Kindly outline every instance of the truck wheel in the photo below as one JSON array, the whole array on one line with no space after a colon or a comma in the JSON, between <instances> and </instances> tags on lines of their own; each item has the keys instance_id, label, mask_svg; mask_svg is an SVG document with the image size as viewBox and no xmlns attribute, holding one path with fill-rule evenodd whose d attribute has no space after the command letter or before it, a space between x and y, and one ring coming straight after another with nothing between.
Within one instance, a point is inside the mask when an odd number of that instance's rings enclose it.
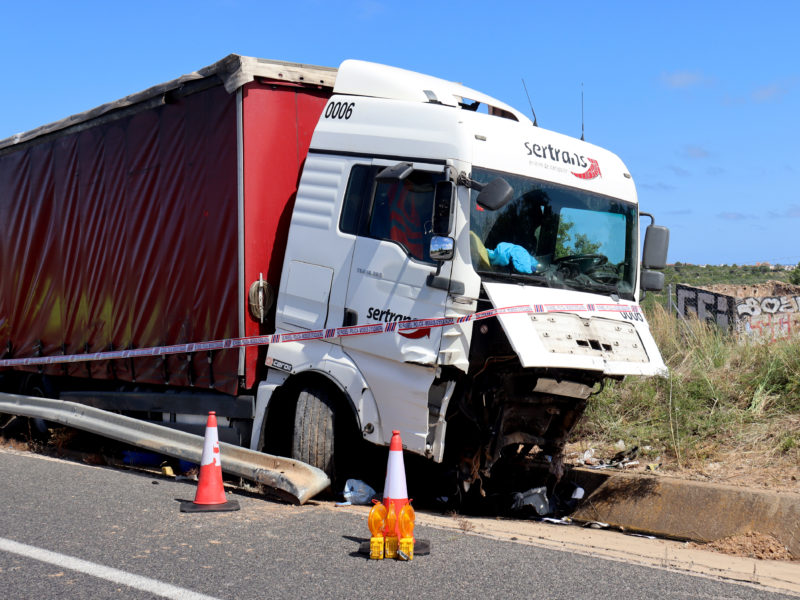
<instances>
[{"instance_id":1,"label":"truck wheel","mask_svg":"<svg viewBox=\"0 0 800 600\"><path fill-rule=\"evenodd\" d=\"M333 482L335 477L334 450L334 411L333 404L325 390L317 387L309 387L301 390L297 400L294 424L294 432L292 442L292 458L302 461L323 470Z\"/></svg>"}]
</instances>

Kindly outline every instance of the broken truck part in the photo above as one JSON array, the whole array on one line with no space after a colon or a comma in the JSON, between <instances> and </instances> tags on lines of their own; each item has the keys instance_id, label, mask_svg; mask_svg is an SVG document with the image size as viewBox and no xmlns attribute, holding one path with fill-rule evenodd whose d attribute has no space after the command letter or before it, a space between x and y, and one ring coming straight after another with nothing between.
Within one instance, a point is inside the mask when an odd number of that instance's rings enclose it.
<instances>
[{"instance_id":1,"label":"broken truck part","mask_svg":"<svg viewBox=\"0 0 800 600\"><path fill-rule=\"evenodd\" d=\"M666 369L638 303L642 288L658 289L666 256L668 230L650 223L640 261L640 216L635 183L620 159L603 148L537 127L513 107L457 83L373 63L347 60L337 70L233 55L207 68L53 124L0 141L0 383L4 391L74 401L186 431L201 431L208 409L219 415L220 438L255 450L290 456L318 467L334 478L358 440L388 447L394 429L401 433L406 450L454 467L464 488L490 478L498 463L537 448L557 465L564 443L599 384L608 378L662 374ZM130 351L111 360L80 360L107 351ZM20 365L25 357L47 357L55 364ZM235 345L242 338L258 341L251 346Z\"/></svg>"}]
</instances>

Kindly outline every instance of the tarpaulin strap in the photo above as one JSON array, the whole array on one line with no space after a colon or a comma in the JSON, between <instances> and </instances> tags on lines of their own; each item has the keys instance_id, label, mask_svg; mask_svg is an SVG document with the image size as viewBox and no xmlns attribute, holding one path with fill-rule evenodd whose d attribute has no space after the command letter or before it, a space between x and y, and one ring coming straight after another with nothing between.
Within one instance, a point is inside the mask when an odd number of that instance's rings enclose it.
<instances>
[{"instance_id":1,"label":"tarpaulin strap","mask_svg":"<svg viewBox=\"0 0 800 600\"><path fill-rule=\"evenodd\" d=\"M182 354L293 342L323 339L328 340L339 337L358 336L418 329L443 327L496 317L503 314L573 312L601 312L642 313L639 305L609 304L533 304L492 309L460 317L446 317L357 325L344 327L220 340L144 348L69 355L60 355L5 359L0 359L0 367L46 365L106 360L112 360Z\"/></svg>"}]
</instances>

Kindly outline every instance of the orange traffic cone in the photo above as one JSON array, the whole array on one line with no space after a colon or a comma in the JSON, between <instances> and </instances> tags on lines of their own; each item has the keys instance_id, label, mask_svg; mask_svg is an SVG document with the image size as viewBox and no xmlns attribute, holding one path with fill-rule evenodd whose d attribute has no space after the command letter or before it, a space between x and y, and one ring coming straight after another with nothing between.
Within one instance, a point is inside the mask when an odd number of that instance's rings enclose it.
<instances>
[{"instance_id":1,"label":"orange traffic cone","mask_svg":"<svg viewBox=\"0 0 800 600\"><path fill-rule=\"evenodd\" d=\"M205 433L203 450L201 460L198 485L194 502L181 502L181 512L208 512L235 511L241 509L237 500L228 501L225 495L223 484L217 426L216 413L211 410L208 417Z\"/></svg>"},{"instance_id":2,"label":"orange traffic cone","mask_svg":"<svg viewBox=\"0 0 800 600\"><path fill-rule=\"evenodd\" d=\"M394 505L394 515L399 515L403 507L409 503L408 499L401 437L399 431L394 430L391 438L383 498L383 502L387 509ZM400 537L399 524L395 521L391 531L385 531L386 537Z\"/></svg>"}]
</instances>

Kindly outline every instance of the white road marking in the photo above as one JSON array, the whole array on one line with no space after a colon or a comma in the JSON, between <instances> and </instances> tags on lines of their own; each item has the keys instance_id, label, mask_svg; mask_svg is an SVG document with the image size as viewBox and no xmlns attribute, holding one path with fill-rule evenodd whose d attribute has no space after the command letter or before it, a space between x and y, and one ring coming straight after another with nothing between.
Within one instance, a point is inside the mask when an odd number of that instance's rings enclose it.
<instances>
[{"instance_id":1,"label":"white road marking","mask_svg":"<svg viewBox=\"0 0 800 600\"><path fill-rule=\"evenodd\" d=\"M214 597L202 594L146 577L137 575L88 561L20 543L0 537L0 550L59 566L68 569L144 591L166 598L177 600L219 600Z\"/></svg>"}]
</instances>

